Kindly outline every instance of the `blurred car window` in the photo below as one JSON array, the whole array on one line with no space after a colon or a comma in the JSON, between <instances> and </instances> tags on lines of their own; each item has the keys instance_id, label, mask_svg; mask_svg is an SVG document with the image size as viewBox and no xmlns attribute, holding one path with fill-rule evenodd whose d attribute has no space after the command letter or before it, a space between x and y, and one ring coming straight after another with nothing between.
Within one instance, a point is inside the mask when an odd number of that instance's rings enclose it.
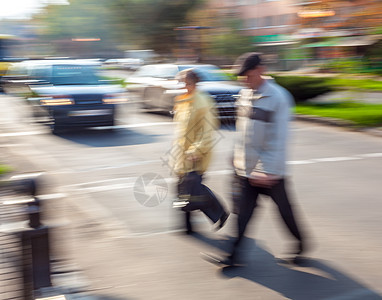
<instances>
[{"instance_id":1,"label":"blurred car window","mask_svg":"<svg viewBox=\"0 0 382 300\"><path fill-rule=\"evenodd\" d=\"M52 65L52 74L50 82L55 85L94 85L99 84L100 79L97 74L97 70L95 66L87 65Z\"/></svg>"},{"instance_id":2,"label":"blurred car window","mask_svg":"<svg viewBox=\"0 0 382 300\"><path fill-rule=\"evenodd\" d=\"M48 66L44 65L38 65L38 64L34 66L30 66L29 71L29 75L31 78L49 81L50 73L50 69Z\"/></svg>"},{"instance_id":3,"label":"blurred car window","mask_svg":"<svg viewBox=\"0 0 382 300\"><path fill-rule=\"evenodd\" d=\"M163 65L158 67L157 77L164 78L174 78L179 71L179 69L177 66L171 65Z\"/></svg>"},{"instance_id":4,"label":"blurred car window","mask_svg":"<svg viewBox=\"0 0 382 300\"><path fill-rule=\"evenodd\" d=\"M147 66L143 66L134 73L133 76L142 77L155 77L155 76L157 69L155 66L149 65L145 65Z\"/></svg>"},{"instance_id":5,"label":"blurred car window","mask_svg":"<svg viewBox=\"0 0 382 300\"><path fill-rule=\"evenodd\" d=\"M195 66L182 66L178 69L181 71L188 68L193 68L195 71L199 76L202 82L203 81L228 81L230 80L228 76L223 73L222 72L220 68L210 65L198 66L193 65Z\"/></svg>"},{"instance_id":6,"label":"blurred car window","mask_svg":"<svg viewBox=\"0 0 382 300\"><path fill-rule=\"evenodd\" d=\"M174 78L179 71L178 67L174 65L145 65L147 66L143 66L133 74L133 76L140 77L147 77L166 78Z\"/></svg>"}]
</instances>

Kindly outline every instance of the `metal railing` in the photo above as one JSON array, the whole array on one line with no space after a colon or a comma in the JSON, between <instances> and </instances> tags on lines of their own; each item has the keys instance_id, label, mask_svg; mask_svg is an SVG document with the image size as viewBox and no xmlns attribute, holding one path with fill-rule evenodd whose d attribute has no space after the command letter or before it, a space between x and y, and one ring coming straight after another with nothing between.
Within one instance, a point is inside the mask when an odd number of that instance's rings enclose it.
<instances>
[{"instance_id":1,"label":"metal railing","mask_svg":"<svg viewBox=\"0 0 382 300\"><path fill-rule=\"evenodd\" d=\"M0 294L0 299L4 300L17 299L23 299L25 300L34 299L34 290L51 286L50 272L50 257L49 234L49 228L41 224L40 219L41 202L39 200L37 194L37 182L35 178L2 181L0 184Z\"/></svg>"}]
</instances>

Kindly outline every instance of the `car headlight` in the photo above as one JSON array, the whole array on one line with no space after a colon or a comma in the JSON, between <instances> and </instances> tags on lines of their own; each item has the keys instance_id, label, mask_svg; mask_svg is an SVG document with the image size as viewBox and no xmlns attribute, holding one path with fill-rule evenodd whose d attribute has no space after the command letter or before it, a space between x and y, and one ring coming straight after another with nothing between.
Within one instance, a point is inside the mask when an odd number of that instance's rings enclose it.
<instances>
[{"instance_id":1,"label":"car headlight","mask_svg":"<svg viewBox=\"0 0 382 300\"><path fill-rule=\"evenodd\" d=\"M40 99L40 104L44 106L52 106L65 105L69 105L74 104L74 103L73 99L63 96L59 96L61 97L45 97Z\"/></svg>"},{"instance_id":2,"label":"car headlight","mask_svg":"<svg viewBox=\"0 0 382 300\"><path fill-rule=\"evenodd\" d=\"M128 100L126 95L122 93L117 93L119 94L109 94L104 96L103 99L103 103L106 104L115 104L126 103Z\"/></svg>"}]
</instances>

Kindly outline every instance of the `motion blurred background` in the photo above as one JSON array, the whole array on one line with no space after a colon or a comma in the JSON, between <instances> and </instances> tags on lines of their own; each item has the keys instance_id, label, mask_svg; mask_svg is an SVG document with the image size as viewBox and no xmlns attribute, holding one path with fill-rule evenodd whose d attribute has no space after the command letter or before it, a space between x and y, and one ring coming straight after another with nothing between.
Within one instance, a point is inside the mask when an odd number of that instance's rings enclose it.
<instances>
[{"instance_id":1,"label":"motion blurred background","mask_svg":"<svg viewBox=\"0 0 382 300\"><path fill-rule=\"evenodd\" d=\"M134 0L19 0L10 2L3 2L0 15L0 31L1 37L0 56L1 60L32 59L55 56L77 58L124 59L129 58L146 60L154 58L158 61L190 60L216 64L220 66L231 65L236 57L246 51L259 51L265 54L272 70L291 70L310 67L318 68L325 71L382 73L382 23L381 16L382 2L378 0L321 0L317 1L295 0L199 0L195 1L183 0L176 1ZM135 50L151 50L141 54Z\"/></svg>"}]
</instances>

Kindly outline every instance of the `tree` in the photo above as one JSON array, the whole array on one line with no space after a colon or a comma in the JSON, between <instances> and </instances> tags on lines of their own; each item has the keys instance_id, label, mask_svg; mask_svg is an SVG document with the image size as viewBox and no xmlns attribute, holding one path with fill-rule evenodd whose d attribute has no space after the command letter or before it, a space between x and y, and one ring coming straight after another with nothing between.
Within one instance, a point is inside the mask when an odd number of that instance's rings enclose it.
<instances>
[{"instance_id":1,"label":"tree","mask_svg":"<svg viewBox=\"0 0 382 300\"><path fill-rule=\"evenodd\" d=\"M117 38L113 25L113 16L107 8L108 0L70 0L70 5L50 5L46 6L43 12L35 16L33 21L40 28L39 32L43 40L55 43L57 53L62 52L62 48L67 49L71 43L72 40L80 38L91 38L98 40L100 41L86 46L85 51L89 46L94 50L99 50L107 51Z\"/></svg>"},{"instance_id":2,"label":"tree","mask_svg":"<svg viewBox=\"0 0 382 300\"><path fill-rule=\"evenodd\" d=\"M112 11L121 27L125 29L126 35L130 40L124 38L125 42L131 48L148 48L153 49L160 53L170 53L177 43L177 37L174 29L188 24L188 13L197 7L203 0L174 0L170 1L166 0L110 0L107 5Z\"/></svg>"}]
</instances>

